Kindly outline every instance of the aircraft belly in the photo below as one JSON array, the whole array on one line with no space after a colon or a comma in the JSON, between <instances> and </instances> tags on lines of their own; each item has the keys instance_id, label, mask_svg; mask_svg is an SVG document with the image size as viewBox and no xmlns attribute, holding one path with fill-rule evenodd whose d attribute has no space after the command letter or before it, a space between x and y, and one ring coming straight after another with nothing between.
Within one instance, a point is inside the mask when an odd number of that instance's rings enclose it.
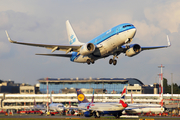
<instances>
[{"instance_id":1,"label":"aircraft belly","mask_svg":"<svg viewBox=\"0 0 180 120\"><path fill-rule=\"evenodd\" d=\"M87 56L79 55L81 56L76 57L74 60L74 62L85 63L86 63L87 59L91 59Z\"/></svg>"},{"instance_id":2,"label":"aircraft belly","mask_svg":"<svg viewBox=\"0 0 180 120\"><path fill-rule=\"evenodd\" d=\"M105 56L111 53L116 47L121 46L125 44L125 40L128 38L124 37L124 35L125 34L121 33L118 35L113 36L100 44L104 45L103 46L103 48L102 46L99 50L101 54L101 56Z\"/></svg>"}]
</instances>

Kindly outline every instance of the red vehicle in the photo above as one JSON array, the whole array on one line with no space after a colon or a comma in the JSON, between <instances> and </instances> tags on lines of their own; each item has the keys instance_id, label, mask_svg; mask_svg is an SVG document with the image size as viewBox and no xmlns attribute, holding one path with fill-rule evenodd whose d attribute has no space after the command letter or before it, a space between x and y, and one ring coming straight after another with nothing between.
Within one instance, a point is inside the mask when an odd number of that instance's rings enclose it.
<instances>
[{"instance_id":1,"label":"red vehicle","mask_svg":"<svg viewBox=\"0 0 180 120\"><path fill-rule=\"evenodd\" d=\"M20 111L22 110L16 112L19 114L26 114L26 111L24 110Z\"/></svg>"},{"instance_id":2,"label":"red vehicle","mask_svg":"<svg viewBox=\"0 0 180 120\"><path fill-rule=\"evenodd\" d=\"M5 114L6 112L7 111L1 110L0 109L0 114Z\"/></svg>"},{"instance_id":3,"label":"red vehicle","mask_svg":"<svg viewBox=\"0 0 180 120\"><path fill-rule=\"evenodd\" d=\"M59 114L59 112L50 112L51 115Z\"/></svg>"}]
</instances>

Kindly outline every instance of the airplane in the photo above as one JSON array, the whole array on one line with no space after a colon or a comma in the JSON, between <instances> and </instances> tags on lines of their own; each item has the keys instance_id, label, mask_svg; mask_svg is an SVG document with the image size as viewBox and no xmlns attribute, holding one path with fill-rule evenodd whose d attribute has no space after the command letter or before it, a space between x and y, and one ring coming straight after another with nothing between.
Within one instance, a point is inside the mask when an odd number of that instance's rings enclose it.
<instances>
[{"instance_id":1,"label":"airplane","mask_svg":"<svg viewBox=\"0 0 180 120\"><path fill-rule=\"evenodd\" d=\"M43 104L37 105L35 99L34 100L34 107L33 105L32 109L40 111L41 116L42 115L46 113L47 108L45 104Z\"/></svg>"},{"instance_id":2,"label":"airplane","mask_svg":"<svg viewBox=\"0 0 180 120\"><path fill-rule=\"evenodd\" d=\"M49 110L52 112L57 112L62 113L65 109L64 105L61 103L53 103L52 98L52 94L50 94L50 99L51 103L49 105Z\"/></svg>"},{"instance_id":3,"label":"airplane","mask_svg":"<svg viewBox=\"0 0 180 120\"><path fill-rule=\"evenodd\" d=\"M76 89L78 102L79 102L78 107L79 110L84 110L84 113L85 117L90 117L94 115L95 118L100 118L100 115L108 114L108 115L112 114L113 115L117 118L118 118L122 115L122 111L128 106L123 100L120 100L119 103L94 103L94 97L92 97L92 102L89 102L85 96L81 91L80 89ZM123 95L125 91L123 91L122 93ZM94 92L93 93L94 95Z\"/></svg>"},{"instance_id":4,"label":"airplane","mask_svg":"<svg viewBox=\"0 0 180 120\"><path fill-rule=\"evenodd\" d=\"M132 103L128 104L128 108L127 106L122 113L125 114L133 114L146 113L151 112L158 113L162 113L165 109L163 106L163 100L162 98L160 104L154 104L146 103L148 104L144 103L134 103L132 96L132 93L131 95L131 102ZM121 99L122 99L126 100L125 99L126 92L122 97L121 95ZM125 86L124 90L126 88Z\"/></svg>"},{"instance_id":5,"label":"airplane","mask_svg":"<svg viewBox=\"0 0 180 120\"><path fill-rule=\"evenodd\" d=\"M105 58L111 55L114 57L109 60L109 64L111 64L116 65L118 56L120 54L124 52L125 56L132 57L138 54L142 51L147 50L162 48L170 47L171 45L168 35L167 38L168 46L158 46L146 47L142 47L138 44L133 44L127 45L131 43L136 33L136 29L134 25L129 23L124 23L116 26L110 29L98 36L86 43L83 43L79 41L68 19L66 23L67 32L70 45L57 45L41 44L29 43L14 41L10 38L7 31L5 31L9 41L12 43L24 45L34 46L39 47L44 47L53 50L50 52L53 52L57 50L67 52L64 54L35 54L38 55L52 56L63 57L68 57L73 62L81 63L94 64L96 60L103 58Z\"/></svg>"}]
</instances>

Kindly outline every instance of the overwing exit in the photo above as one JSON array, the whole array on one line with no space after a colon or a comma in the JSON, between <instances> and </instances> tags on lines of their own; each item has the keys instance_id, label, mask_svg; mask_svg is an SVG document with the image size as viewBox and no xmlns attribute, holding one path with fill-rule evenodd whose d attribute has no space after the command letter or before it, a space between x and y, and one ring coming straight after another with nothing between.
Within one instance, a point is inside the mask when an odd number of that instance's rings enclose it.
<instances>
[{"instance_id":1,"label":"overwing exit","mask_svg":"<svg viewBox=\"0 0 180 120\"><path fill-rule=\"evenodd\" d=\"M51 53L57 50L67 52L64 54L35 54L38 55L52 56L63 57L68 57L73 62L83 63L87 63L88 65L93 64L94 64L96 60L103 58L105 58L112 55L113 57L109 60L109 64L117 65L117 60L115 59L119 57L117 56L122 53L129 57L132 57L140 53L141 51L155 49L170 47L172 45L171 44L167 35L167 39L168 45L166 46L158 46L146 47L142 47L138 44L128 44L131 43L134 37L136 32L136 28L132 24L128 23L124 23L116 26L112 28L100 35L86 43L83 43L79 41L71 25L67 19L66 24L67 32L70 45L58 45L40 44L32 43L20 42L12 40L9 36L7 31L5 31L9 41L12 43L26 45L40 47L44 47L48 49L51 49Z\"/></svg>"}]
</instances>

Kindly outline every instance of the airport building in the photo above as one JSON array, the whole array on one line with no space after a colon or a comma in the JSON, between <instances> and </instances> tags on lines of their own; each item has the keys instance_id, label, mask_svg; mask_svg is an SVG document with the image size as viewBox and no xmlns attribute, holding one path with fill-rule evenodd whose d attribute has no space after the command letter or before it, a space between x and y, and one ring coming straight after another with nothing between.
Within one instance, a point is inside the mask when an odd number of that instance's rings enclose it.
<instances>
[{"instance_id":1,"label":"airport building","mask_svg":"<svg viewBox=\"0 0 180 120\"><path fill-rule=\"evenodd\" d=\"M123 88L125 87L127 88L127 92L125 102L130 103L132 99L131 98L131 94L132 92L134 104L135 103L154 103L159 104L160 100L161 102L160 96L158 90L158 84L150 85L144 85L140 80L133 78L77 78L73 79L67 78L56 79L52 78L45 78L37 80L40 82L38 84L34 86L30 86L25 84L21 84L19 87L19 93L13 93L1 92L0 95L0 107L3 109L25 109L25 108L29 109L33 107L35 102L37 103L35 104L46 104L47 102L51 103L51 98L54 103L58 103L69 104L70 101L72 106L73 105L77 105L77 95L75 91L75 88L80 88L85 95L89 101L91 101L93 88L95 90L94 101L95 102L119 102ZM174 103L174 101L168 101L172 98L172 94L165 94L164 97L164 101L165 105L169 105L171 103L175 104ZM180 99L179 95L173 95L173 99L177 99L175 106L179 105L179 101ZM49 91L47 95L47 82L48 84ZM49 94L52 93L51 95Z\"/></svg>"},{"instance_id":2,"label":"airport building","mask_svg":"<svg viewBox=\"0 0 180 120\"><path fill-rule=\"evenodd\" d=\"M75 88L83 88L83 92L88 94L93 92L91 91L94 89L95 89L95 93L116 94L120 94L125 86L128 86L127 89L129 95L132 91L135 94L154 94L154 88L153 86L145 85L139 80L134 78L43 78L38 80L40 84L40 92L43 93L47 93L47 83L48 81L48 86L49 92L53 93L54 94L62 93L65 94L72 93L76 93Z\"/></svg>"}]
</instances>

